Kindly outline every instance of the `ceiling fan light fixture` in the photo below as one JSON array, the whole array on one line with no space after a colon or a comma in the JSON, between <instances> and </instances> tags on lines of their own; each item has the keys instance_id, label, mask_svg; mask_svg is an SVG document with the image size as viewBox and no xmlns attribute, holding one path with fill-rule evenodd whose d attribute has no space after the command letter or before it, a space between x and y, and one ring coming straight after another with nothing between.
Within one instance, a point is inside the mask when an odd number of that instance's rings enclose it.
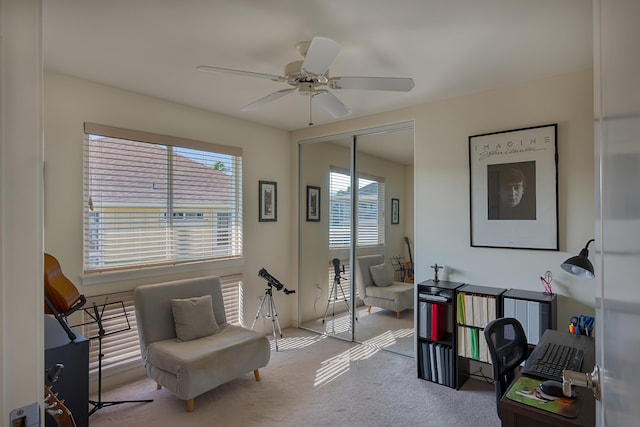
<instances>
[{"instance_id":1,"label":"ceiling fan light fixture","mask_svg":"<svg viewBox=\"0 0 640 427\"><path fill-rule=\"evenodd\" d=\"M252 111L276 100L295 91L310 97L310 103L315 102L333 117L338 118L351 114L350 109L332 93L327 90L353 89L391 91L409 91L415 86L412 78L383 77L329 77L329 67L341 49L341 45L332 39L316 36L310 41L301 41L296 44L296 48L305 59L286 64L284 71L284 76L280 76L233 69L200 65L196 67L200 71L225 73L272 80L278 82L285 82L293 88L276 91L253 102L241 108L241 111Z\"/></svg>"}]
</instances>

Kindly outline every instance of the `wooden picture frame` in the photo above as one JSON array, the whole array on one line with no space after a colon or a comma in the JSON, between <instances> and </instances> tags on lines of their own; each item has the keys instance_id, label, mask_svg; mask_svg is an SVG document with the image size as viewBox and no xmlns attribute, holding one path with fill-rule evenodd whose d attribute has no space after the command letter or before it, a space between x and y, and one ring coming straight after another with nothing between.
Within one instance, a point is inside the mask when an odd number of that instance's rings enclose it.
<instances>
[{"instance_id":1,"label":"wooden picture frame","mask_svg":"<svg viewBox=\"0 0 640 427\"><path fill-rule=\"evenodd\" d=\"M395 198L391 198L391 224L399 224L400 220L399 216L400 214L399 199Z\"/></svg>"},{"instance_id":2,"label":"wooden picture frame","mask_svg":"<svg viewBox=\"0 0 640 427\"><path fill-rule=\"evenodd\" d=\"M277 222L277 183L270 181L259 181L259 222Z\"/></svg>"},{"instance_id":3,"label":"wooden picture frame","mask_svg":"<svg viewBox=\"0 0 640 427\"><path fill-rule=\"evenodd\" d=\"M321 188L317 186L306 186L306 221L311 222L319 222L321 219Z\"/></svg>"},{"instance_id":4,"label":"wooden picture frame","mask_svg":"<svg viewBox=\"0 0 640 427\"><path fill-rule=\"evenodd\" d=\"M540 126L469 136L470 198L470 246L475 247L487 247L520 249L559 250L557 143L557 123Z\"/></svg>"}]
</instances>

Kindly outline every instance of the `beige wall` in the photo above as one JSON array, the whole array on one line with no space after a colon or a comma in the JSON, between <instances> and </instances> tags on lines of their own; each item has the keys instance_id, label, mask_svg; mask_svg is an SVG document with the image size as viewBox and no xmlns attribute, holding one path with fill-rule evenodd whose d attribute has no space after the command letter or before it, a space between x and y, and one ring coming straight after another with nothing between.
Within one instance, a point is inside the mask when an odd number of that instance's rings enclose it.
<instances>
[{"instance_id":1,"label":"beige wall","mask_svg":"<svg viewBox=\"0 0 640 427\"><path fill-rule=\"evenodd\" d=\"M435 263L447 265L449 280L481 285L542 291L539 276L549 269L553 274L552 288L559 296L558 327L563 328L572 314L593 314L596 281L573 277L559 268L561 262L577 253L594 234L593 77L591 69L519 85L431 103L383 114L349 120L334 124L302 129L291 134L293 149L300 140L413 120L415 124L414 198L416 279L420 281L434 277L430 266ZM470 247L468 136L538 125L558 123L558 151L560 251L514 250Z\"/></svg>"},{"instance_id":2,"label":"beige wall","mask_svg":"<svg viewBox=\"0 0 640 427\"><path fill-rule=\"evenodd\" d=\"M297 288L289 267L292 251L291 242L291 188L296 187L290 182L289 170L291 162L287 132L225 116L105 86L47 70L45 74L44 114L45 166L45 209L44 246L46 251L57 257L65 274L87 296L129 289L141 284L204 274L222 275L240 272L244 274L244 322L250 326L257 311L259 299L264 293L265 283L256 273L263 267L289 287ZM137 274L132 278L105 274L98 277L82 277L82 239L83 125L84 121L168 135L243 148L243 173L244 259L239 262L219 262L200 267L164 268ZM278 221L274 223L258 223L258 180L276 181L278 185ZM277 295L279 316L282 327L289 325L295 299ZM272 327L268 321L262 327Z\"/></svg>"}]
</instances>

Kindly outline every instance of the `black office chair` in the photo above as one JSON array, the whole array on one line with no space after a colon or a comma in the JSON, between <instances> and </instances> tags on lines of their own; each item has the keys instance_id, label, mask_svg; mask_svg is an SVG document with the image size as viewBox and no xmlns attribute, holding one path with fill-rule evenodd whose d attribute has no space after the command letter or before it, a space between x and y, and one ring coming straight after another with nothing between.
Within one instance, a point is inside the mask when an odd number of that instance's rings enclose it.
<instances>
[{"instance_id":1,"label":"black office chair","mask_svg":"<svg viewBox=\"0 0 640 427\"><path fill-rule=\"evenodd\" d=\"M495 384L497 412L499 417L501 417L500 408L500 400L519 372L519 367L523 361L527 359L528 355L528 346L526 336L522 326L518 320L514 318L499 318L492 321L485 327L484 332L491 358L493 369L493 376Z\"/></svg>"}]
</instances>

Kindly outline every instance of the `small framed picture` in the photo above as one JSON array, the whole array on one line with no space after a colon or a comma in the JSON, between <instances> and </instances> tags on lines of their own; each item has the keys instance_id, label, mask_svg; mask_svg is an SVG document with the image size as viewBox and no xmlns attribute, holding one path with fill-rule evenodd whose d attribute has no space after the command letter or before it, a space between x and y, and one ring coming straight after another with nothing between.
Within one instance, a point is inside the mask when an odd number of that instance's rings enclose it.
<instances>
[{"instance_id":1,"label":"small framed picture","mask_svg":"<svg viewBox=\"0 0 640 427\"><path fill-rule=\"evenodd\" d=\"M319 222L321 218L320 211L321 192L321 188L316 186L306 186L306 204L307 208L306 213L306 221L313 222Z\"/></svg>"},{"instance_id":2,"label":"small framed picture","mask_svg":"<svg viewBox=\"0 0 640 427\"><path fill-rule=\"evenodd\" d=\"M273 222L277 221L277 183L269 181L259 181L259 222Z\"/></svg>"},{"instance_id":3,"label":"small framed picture","mask_svg":"<svg viewBox=\"0 0 640 427\"><path fill-rule=\"evenodd\" d=\"M391 200L391 224L399 224L399 199L393 198Z\"/></svg>"}]
</instances>

